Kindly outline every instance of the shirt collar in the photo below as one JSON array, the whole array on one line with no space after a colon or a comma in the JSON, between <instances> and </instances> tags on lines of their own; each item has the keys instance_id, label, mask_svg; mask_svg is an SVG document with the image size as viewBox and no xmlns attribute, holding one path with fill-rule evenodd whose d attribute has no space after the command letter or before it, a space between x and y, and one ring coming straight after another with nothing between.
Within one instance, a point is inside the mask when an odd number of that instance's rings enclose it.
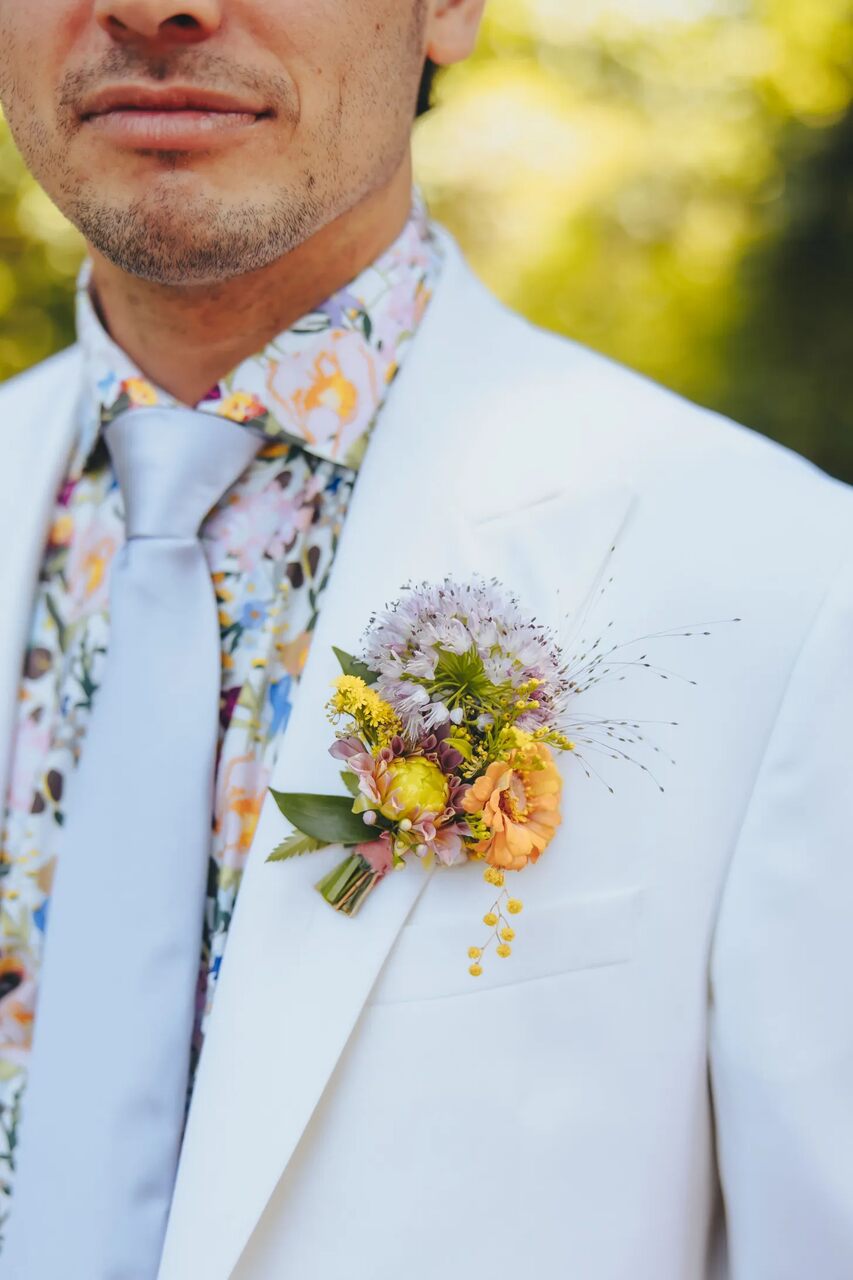
<instances>
[{"instance_id":1,"label":"shirt collar","mask_svg":"<svg viewBox=\"0 0 853 1280\"><path fill-rule=\"evenodd\" d=\"M397 373L434 290L441 267L441 249L419 192L415 189L409 219L396 241L356 278L225 376L195 407L202 411L228 416L262 432L273 444L292 443L316 455L357 470L388 389ZM84 410L71 474L81 474L99 443L101 428L119 412L132 405L176 405L179 401L148 379L109 334L100 320L90 290L92 263L88 256L80 267L76 291L76 327L84 358L85 379Z\"/></svg>"}]
</instances>

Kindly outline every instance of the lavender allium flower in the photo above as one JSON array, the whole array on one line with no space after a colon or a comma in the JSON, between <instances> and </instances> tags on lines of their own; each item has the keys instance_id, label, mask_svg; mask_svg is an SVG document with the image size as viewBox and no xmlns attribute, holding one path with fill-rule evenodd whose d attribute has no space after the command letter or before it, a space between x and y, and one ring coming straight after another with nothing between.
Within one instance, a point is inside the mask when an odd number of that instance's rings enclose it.
<instances>
[{"instance_id":1,"label":"lavender allium flower","mask_svg":"<svg viewBox=\"0 0 853 1280\"><path fill-rule=\"evenodd\" d=\"M483 724L492 707L497 714L532 681L539 682L529 701L535 703L516 720L520 728L531 730L556 723L569 692L560 649L550 631L521 612L517 600L497 583L477 579L461 583L449 579L437 584L424 583L408 587L398 601L372 620L364 641L363 660L378 676L376 691L396 709L409 739L416 740L443 724L463 725L471 712L471 723Z\"/></svg>"}]
</instances>

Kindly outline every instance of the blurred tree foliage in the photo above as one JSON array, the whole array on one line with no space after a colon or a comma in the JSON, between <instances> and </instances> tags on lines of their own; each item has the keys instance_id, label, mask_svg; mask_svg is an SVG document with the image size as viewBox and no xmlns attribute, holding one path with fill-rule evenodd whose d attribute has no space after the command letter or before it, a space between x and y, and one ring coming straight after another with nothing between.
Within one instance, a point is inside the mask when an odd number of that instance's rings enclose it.
<instances>
[{"instance_id":1,"label":"blurred tree foliage","mask_svg":"<svg viewBox=\"0 0 853 1280\"><path fill-rule=\"evenodd\" d=\"M562 331L697 399L778 438L847 480L853 480L853 343L849 318L853 269L853 9L849 0L492 0L477 57L437 81L441 109L418 126L417 154L420 177L436 214L455 231L480 274L506 301L540 324Z\"/></svg>"},{"instance_id":2,"label":"blurred tree foliage","mask_svg":"<svg viewBox=\"0 0 853 1280\"><path fill-rule=\"evenodd\" d=\"M0 378L4 378L40 360L73 340L73 281L83 248L78 236L24 170L16 150L0 120Z\"/></svg>"},{"instance_id":3,"label":"blurred tree foliage","mask_svg":"<svg viewBox=\"0 0 853 1280\"><path fill-rule=\"evenodd\" d=\"M853 481L853 355L849 318L853 264L853 15L850 0L491 0L476 57L439 77L438 108L419 124L416 137L417 174L435 213L455 232L479 273L511 306L795 447L834 473ZM80 240L24 172L7 135L0 134L0 378L27 366L73 338L71 287L81 252Z\"/></svg>"},{"instance_id":4,"label":"blurred tree foliage","mask_svg":"<svg viewBox=\"0 0 853 1280\"><path fill-rule=\"evenodd\" d=\"M768 237L743 258L738 275L739 314L723 336L723 374L711 394L718 407L815 459L824 469L853 482L853 169L853 108L823 134L792 125L784 149L788 178L784 194L776 202Z\"/></svg>"}]
</instances>

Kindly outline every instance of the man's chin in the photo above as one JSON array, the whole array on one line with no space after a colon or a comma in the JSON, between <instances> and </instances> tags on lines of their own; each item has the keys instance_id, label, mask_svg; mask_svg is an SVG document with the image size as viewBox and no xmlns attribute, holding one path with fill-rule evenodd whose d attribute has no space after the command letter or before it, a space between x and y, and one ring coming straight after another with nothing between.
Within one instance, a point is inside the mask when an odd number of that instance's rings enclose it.
<instances>
[{"instance_id":1,"label":"man's chin","mask_svg":"<svg viewBox=\"0 0 853 1280\"><path fill-rule=\"evenodd\" d=\"M121 271L149 282L169 286L217 283L264 268L295 247L304 238L299 225L276 218L265 218L244 208L232 215L208 208L184 209L170 209L79 209L73 220L89 244Z\"/></svg>"},{"instance_id":2,"label":"man's chin","mask_svg":"<svg viewBox=\"0 0 853 1280\"><path fill-rule=\"evenodd\" d=\"M245 252L245 245L231 255L221 243L207 247L187 243L183 238L172 235L155 243L100 241L91 235L86 237L96 250L115 266L127 274L154 284L169 286L216 284L257 269L268 264Z\"/></svg>"}]
</instances>

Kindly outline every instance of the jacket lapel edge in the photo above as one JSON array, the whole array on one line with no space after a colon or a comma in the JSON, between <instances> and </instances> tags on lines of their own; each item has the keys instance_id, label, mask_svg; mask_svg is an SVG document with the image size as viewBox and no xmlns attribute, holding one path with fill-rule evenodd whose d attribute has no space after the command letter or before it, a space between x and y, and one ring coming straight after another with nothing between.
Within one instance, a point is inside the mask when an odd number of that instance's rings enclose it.
<instances>
[{"instance_id":1,"label":"jacket lapel edge","mask_svg":"<svg viewBox=\"0 0 853 1280\"><path fill-rule=\"evenodd\" d=\"M79 348L73 347L4 388L0 398L5 430L11 438L4 448L4 464L0 472L0 546L13 546L16 554L6 558L0 581L0 796L5 806L12 757L15 717L23 657L39 569L55 499L71 449L78 407ZM70 384L73 392L70 403L66 398Z\"/></svg>"}]
</instances>

